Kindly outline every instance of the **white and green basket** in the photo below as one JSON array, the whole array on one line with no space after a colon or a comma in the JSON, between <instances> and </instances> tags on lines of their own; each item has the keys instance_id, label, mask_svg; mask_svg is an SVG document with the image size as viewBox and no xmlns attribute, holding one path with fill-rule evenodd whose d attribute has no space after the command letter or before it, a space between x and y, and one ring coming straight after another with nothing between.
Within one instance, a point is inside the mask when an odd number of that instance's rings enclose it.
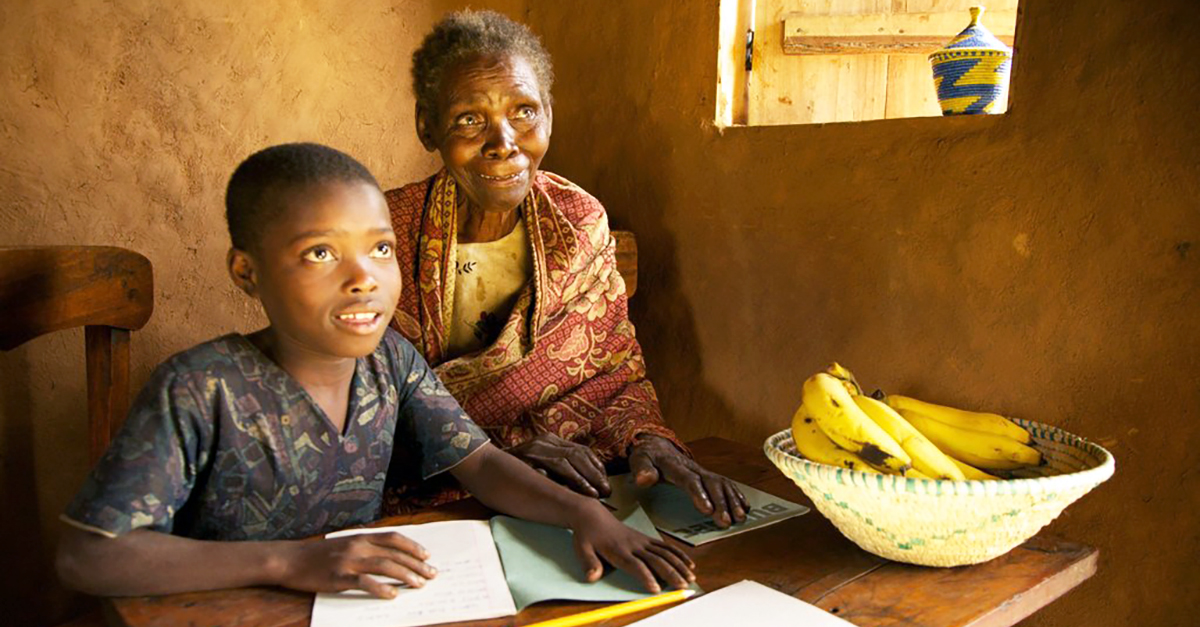
<instances>
[{"instance_id":1,"label":"white and green basket","mask_svg":"<svg viewBox=\"0 0 1200 627\"><path fill-rule=\"evenodd\" d=\"M1080 437L1043 424L1017 419L1017 423L1031 432L1033 444L1042 454L1046 464L1018 472L1019 478L990 481L960 481L916 479L858 471L812 462L797 454L790 430L781 431L766 440L763 448L772 462L798 485L826 518L862 549L888 559L920 565L945 567L981 563L1006 553L1038 532L1068 505L1114 474L1114 459L1107 450Z\"/></svg>"}]
</instances>

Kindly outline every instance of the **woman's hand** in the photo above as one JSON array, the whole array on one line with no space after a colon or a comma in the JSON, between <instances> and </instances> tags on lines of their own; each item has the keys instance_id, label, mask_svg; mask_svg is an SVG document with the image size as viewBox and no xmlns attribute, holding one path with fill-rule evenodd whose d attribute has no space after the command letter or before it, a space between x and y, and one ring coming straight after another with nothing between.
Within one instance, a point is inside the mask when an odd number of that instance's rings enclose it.
<instances>
[{"instance_id":1,"label":"woman's hand","mask_svg":"<svg viewBox=\"0 0 1200 627\"><path fill-rule=\"evenodd\" d=\"M689 494L696 509L702 513L711 515L717 527L726 528L735 522L743 522L750 508L745 498L728 478L708 471L680 451L675 445L665 438L647 435L640 438L631 448L629 459L630 470L638 486L647 487L664 480L681 488Z\"/></svg>"},{"instance_id":2,"label":"woman's hand","mask_svg":"<svg viewBox=\"0 0 1200 627\"><path fill-rule=\"evenodd\" d=\"M594 497L608 496L611 492L604 467L594 452L588 447L571 442L551 433L542 433L528 441L508 449L509 453L559 482L584 495Z\"/></svg>"},{"instance_id":3,"label":"woman's hand","mask_svg":"<svg viewBox=\"0 0 1200 627\"><path fill-rule=\"evenodd\" d=\"M422 587L427 580L436 576L436 569L423 561L429 557L427 551L413 540L394 532L368 533L320 540L280 543L282 563L277 583L283 587L312 592L338 592L348 590L362 590L377 598L390 599L397 595L395 584L382 581L377 577L392 578L414 588Z\"/></svg>"},{"instance_id":4,"label":"woman's hand","mask_svg":"<svg viewBox=\"0 0 1200 627\"><path fill-rule=\"evenodd\" d=\"M633 575L651 593L660 593L659 579L676 589L686 588L695 578L693 571L695 564L683 551L660 540L656 540L621 523L598 502L593 501L577 512L571 525L574 532L574 548L584 570L586 580L593 583L604 574L602 560Z\"/></svg>"}]
</instances>

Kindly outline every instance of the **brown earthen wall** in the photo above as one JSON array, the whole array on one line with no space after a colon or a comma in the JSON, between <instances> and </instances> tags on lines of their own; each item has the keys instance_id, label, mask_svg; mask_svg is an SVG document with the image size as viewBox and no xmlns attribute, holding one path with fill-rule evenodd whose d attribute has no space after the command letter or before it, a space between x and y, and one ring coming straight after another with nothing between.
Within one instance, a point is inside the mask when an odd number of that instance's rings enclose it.
<instances>
[{"instance_id":1,"label":"brown earthen wall","mask_svg":"<svg viewBox=\"0 0 1200 627\"><path fill-rule=\"evenodd\" d=\"M1185 0L1024 0L1011 112L989 119L888 121L843 125L717 130L711 126L715 80L716 2L614 0L566 3L530 1L529 22L545 37L557 64L555 133L547 165L581 183L605 201L616 225L638 231L642 266L634 316L670 421L686 437L718 434L754 444L787 423L804 376L836 358L873 385L1039 419L1104 442L1118 456L1117 476L1068 510L1053 529L1103 549L1097 577L1029 621L1038 625L1187 625L1200 610L1197 476L1200 402L1197 316L1200 132L1191 112L1200 93L1192 58L1200 27ZM140 250L155 263L157 310L148 328L134 335L134 385L165 355L225 330L249 330L260 322L252 306L233 292L220 265L226 245L220 214L223 180L241 157L272 142L307 139L332 143L360 157L385 185L414 179L436 166L411 138L411 102L403 76L411 46L450 2L357 2L242 3L183 0L166 9L148 1L5 3L0 12L0 244L115 244ZM65 613L69 598L54 587L50 564L58 513L84 473L82 331L45 337L0 358L0 528L8 574L0 612L15 624L48 624ZM525 2L474 2L523 16Z\"/></svg>"},{"instance_id":2,"label":"brown earthen wall","mask_svg":"<svg viewBox=\"0 0 1200 627\"><path fill-rule=\"evenodd\" d=\"M1028 621L1030 625L1194 625L1200 612L1200 491L1195 484L1200 457L1200 208L1200 127L1194 110L1200 99L1200 21L1192 1L1022 0L1011 110L1005 116L719 130L713 128L717 31L717 0L610 0L603 2L532 2L531 23L547 40L558 74L553 142L545 165L590 189L606 204L615 225L638 232L641 275L632 313L669 421L686 438L715 434L754 444L788 425L804 377L837 359L871 386L1044 421L1107 444L1118 459L1116 476L1067 510L1052 529L1102 549L1096 577Z\"/></svg>"},{"instance_id":3,"label":"brown earthen wall","mask_svg":"<svg viewBox=\"0 0 1200 627\"><path fill-rule=\"evenodd\" d=\"M286 141L319 141L341 148L362 160L385 186L405 183L431 173L438 163L415 140L407 75L411 52L438 15L466 3L449 1L305 0L294 2L242 2L227 0L20 1L0 4L0 245L87 244L126 246L147 255L155 266L156 312L147 327L133 335L133 384L139 387L155 364L174 352L226 331L251 331L263 321L253 304L235 292L222 266L228 242L222 212L225 181L239 161L256 149ZM0 534L5 574L0 591L0 623L11 625L53 624L67 615L75 601L56 586L51 563L58 526L56 519L85 473L83 332L78 329L41 338L0 357ZM496 7L518 18L525 13L523 0L495 0L471 4Z\"/></svg>"}]
</instances>

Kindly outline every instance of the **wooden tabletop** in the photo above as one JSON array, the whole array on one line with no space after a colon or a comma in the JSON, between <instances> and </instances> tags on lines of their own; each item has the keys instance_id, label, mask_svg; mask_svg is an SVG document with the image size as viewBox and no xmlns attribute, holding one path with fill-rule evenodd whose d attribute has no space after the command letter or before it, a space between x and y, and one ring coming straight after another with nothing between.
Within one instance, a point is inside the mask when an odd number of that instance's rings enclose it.
<instances>
[{"instance_id":1,"label":"wooden tabletop","mask_svg":"<svg viewBox=\"0 0 1200 627\"><path fill-rule=\"evenodd\" d=\"M709 591L749 578L823 608L859 626L954 627L988 627L1013 625L1078 585L1096 571L1098 550L1041 534L1007 554L981 565L952 568L927 568L891 562L865 552L845 538L817 510L761 529L691 548L685 547L697 564L698 585ZM130 626L227 625L277 627L301 627L309 624L313 595L273 588L249 588L165 596L112 599L105 610L110 624ZM770 493L812 507L799 488L775 468L759 448L713 437L690 443L698 460L710 469ZM601 606L587 603L549 602L531 606L514 617L453 625L480 627L513 627ZM473 499L408 516L389 518L378 524L393 525L466 518L485 519L493 514ZM603 623L610 626L627 624L661 610L650 611Z\"/></svg>"}]
</instances>

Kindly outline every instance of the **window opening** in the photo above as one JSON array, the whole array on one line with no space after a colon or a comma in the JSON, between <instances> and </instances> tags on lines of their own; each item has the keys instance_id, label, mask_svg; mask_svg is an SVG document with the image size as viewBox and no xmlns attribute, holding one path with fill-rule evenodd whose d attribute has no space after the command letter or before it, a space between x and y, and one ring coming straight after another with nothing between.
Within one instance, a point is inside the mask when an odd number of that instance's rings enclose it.
<instances>
[{"instance_id":1,"label":"window opening","mask_svg":"<svg viewBox=\"0 0 1200 627\"><path fill-rule=\"evenodd\" d=\"M942 49L972 22L971 7L984 7L979 22L1007 47L1013 46L1019 0L721 0L716 117L717 126L802 124L934 116L943 116L929 55ZM959 63L959 72L974 71L964 83L984 75L988 67ZM1007 93L989 112L1000 113L1007 109Z\"/></svg>"}]
</instances>

